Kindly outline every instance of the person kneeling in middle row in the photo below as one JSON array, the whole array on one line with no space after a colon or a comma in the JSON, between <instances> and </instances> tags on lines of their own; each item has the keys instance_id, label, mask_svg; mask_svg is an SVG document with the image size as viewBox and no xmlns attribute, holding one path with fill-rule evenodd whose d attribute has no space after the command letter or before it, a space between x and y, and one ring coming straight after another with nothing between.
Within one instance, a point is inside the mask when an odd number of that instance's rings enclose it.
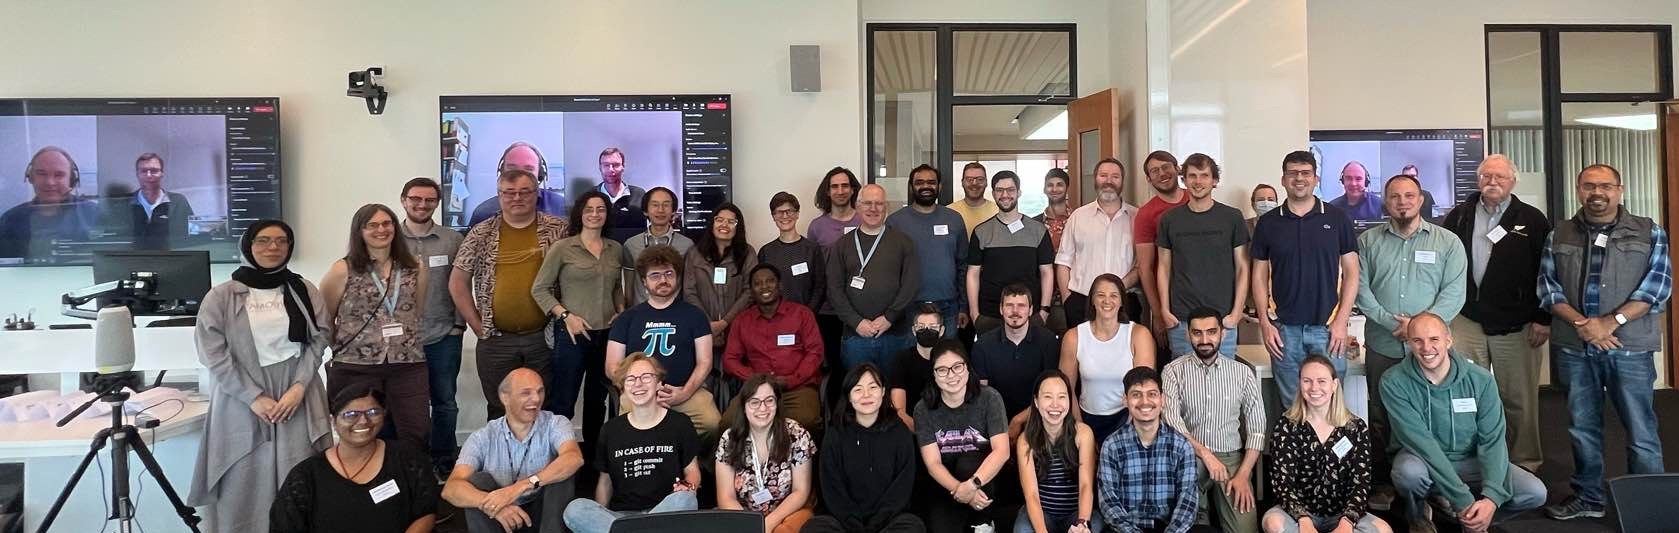
<instances>
[{"instance_id":1,"label":"person kneeling in middle row","mask_svg":"<svg viewBox=\"0 0 1679 533\"><path fill-rule=\"evenodd\" d=\"M562 514L575 491L572 478L582 464L582 456L568 418L542 410L546 394L543 377L532 369L518 368L502 378L497 392L506 410L505 416L491 421L468 437L461 450L458 461L443 489L442 497L451 504L465 510L468 530L473 533L504 533L510 531L545 533L562 531Z\"/></svg>"},{"instance_id":2,"label":"person kneeling in middle row","mask_svg":"<svg viewBox=\"0 0 1679 533\"><path fill-rule=\"evenodd\" d=\"M623 395L631 406L629 413L605 422L595 445L595 468L604 474L598 478L594 499L576 499L565 511L565 523L576 533L607 533L616 519L632 515L697 509L696 491L702 481L697 459L700 452L700 441L689 418L681 412L662 406L658 400L658 392L663 383L663 369L654 358L638 352L630 355L619 364L614 375L620 376Z\"/></svg>"}]
</instances>

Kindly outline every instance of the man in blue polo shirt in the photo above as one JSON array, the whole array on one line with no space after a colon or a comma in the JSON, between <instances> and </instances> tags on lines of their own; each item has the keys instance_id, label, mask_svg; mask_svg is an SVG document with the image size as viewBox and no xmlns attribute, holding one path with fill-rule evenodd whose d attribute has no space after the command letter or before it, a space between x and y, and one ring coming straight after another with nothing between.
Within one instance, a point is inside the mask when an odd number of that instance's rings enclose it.
<instances>
[{"instance_id":1,"label":"man in blue polo shirt","mask_svg":"<svg viewBox=\"0 0 1679 533\"><path fill-rule=\"evenodd\" d=\"M1251 245L1254 262L1252 289L1255 309L1266 310L1275 304L1275 318L1263 311L1259 313L1262 337L1271 358L1282 405L1291 405L1298 388L1299 363L1310 354L1328 355L1336 366L1337 374L1344 374L1348 319L1358 292L1359 269L1358 248L1351 219L1340 209L1313 195L1319 180L1316 160L1309 151L1294 151L1284 157L1281 182L1288 198L1285 204L1259 217Z\"/></svg>"}]
</instances>

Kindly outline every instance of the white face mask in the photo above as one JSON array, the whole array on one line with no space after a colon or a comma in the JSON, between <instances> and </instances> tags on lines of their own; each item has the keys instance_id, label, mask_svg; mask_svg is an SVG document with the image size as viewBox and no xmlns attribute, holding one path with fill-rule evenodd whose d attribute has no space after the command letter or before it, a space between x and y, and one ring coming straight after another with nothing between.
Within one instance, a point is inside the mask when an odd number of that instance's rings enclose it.
<instances>
[{"instance_id":1,"label":"white face mask","mask_svg":"<svg viewBox=\"0 0 1679 533\"><path fill-rule=\"evenodd\" d=\"M1270 200L1263 200L1254 202L1253 207L1257 217L1265 214L1278 206L1278 202Z\"/></svg>"}]
</instances>

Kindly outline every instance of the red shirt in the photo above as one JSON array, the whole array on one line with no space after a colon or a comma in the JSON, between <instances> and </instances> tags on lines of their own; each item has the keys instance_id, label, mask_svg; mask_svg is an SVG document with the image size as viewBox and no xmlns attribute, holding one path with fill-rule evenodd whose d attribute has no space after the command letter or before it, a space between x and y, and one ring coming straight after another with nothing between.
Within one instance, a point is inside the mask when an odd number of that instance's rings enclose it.
<instances>
[{"instance_id":1,"label":"red shirt","mask_svg":"<svg viewBox=\"0 0 1679 533\"><path fill-rule=\"evenodd\" d=\"M789 390L800 387L816 385L820 378L820 367L824 359L824 346L812 312L802 305L782 299L772 316L765 317L759 306L753 305L737 314L729 329L727 342L723 356L722 367L729 375L744 380L757 373L769 373L782 379Z\"/></svg>"},{"instance_id":2,"label":"red shirt","mask_svg":"<svg viewBox=\"0 0 1679 533\"><path fill-rule=\"evenodd\" d=\"M1154 244L1159 223L1164 214L1172 208L1184 205L1189 201L1190 196L1186 190L1182 190L1182 201L1176 202L1167 202L1157 195L1139 209L1134 220L1133 235L1135 244Z\"/></svg>"}]
</instances>

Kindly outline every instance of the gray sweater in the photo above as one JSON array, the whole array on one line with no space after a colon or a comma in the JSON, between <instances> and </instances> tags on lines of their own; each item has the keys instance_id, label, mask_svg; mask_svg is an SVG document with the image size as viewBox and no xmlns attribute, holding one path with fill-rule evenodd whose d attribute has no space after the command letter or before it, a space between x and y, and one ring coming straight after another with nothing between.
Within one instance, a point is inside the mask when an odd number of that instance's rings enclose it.
<instances>
[{"instance_id":1,"label":"gray sweater","mask_svg":"<svg viewBox=\"0 0 1679 533\"><path fill-rule=\"evenodd\" d=\"M853 334L856 327L861 321L883 316L892 324L892 333L908 332L908 322L905 313L918 291L920 280L920 269L913 242L903 232L884 226L879 244L867 266L863 269L859 245L866 255L877 238L866 234L860 228L844 235L834 243L827 278L829 299L836 314L845 324L849 334ZM864 279L863 289L853 288L852 279L860 274Z\"/></svg>"}]
</instances>

